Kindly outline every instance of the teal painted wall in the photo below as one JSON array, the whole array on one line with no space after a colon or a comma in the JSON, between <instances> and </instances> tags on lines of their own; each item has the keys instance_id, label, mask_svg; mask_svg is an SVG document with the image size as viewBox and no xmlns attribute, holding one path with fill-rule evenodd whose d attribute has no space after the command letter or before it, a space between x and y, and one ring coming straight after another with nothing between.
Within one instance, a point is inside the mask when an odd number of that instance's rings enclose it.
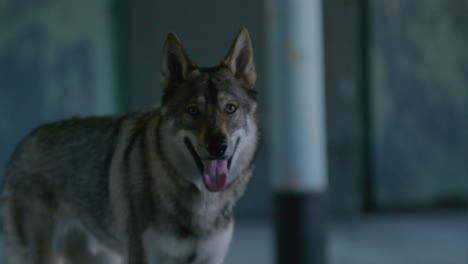
<instances>
[{"instance_id":1,"label":"teal painted wall","mask_svg":"<svg viewBox=\"0 0 468 264\"><path fill-rule=\"evenodd\" d=\"M55 0L0 0L0 175L2 175L7 161L16 144L30 131L39 124L76 115L84 115L109 113L115 111L115 86L113 71L112 44L112 18L111 0L87 0L77 1Z\"/></svg>"},{"instance_id":2,"label":"teal painted wall","mask_svg":"<svg viewBox=\"0 0 468 264\"><path fill-rule=\"evenodd\" d=\"M361 63L362 57L359 51L362 44L360 39L361 29L359 25L362 7L362 1L325 0L323 5L324 11L325 78L327 139L328 148L327 152L328 158L329 202L331 214L336 217L358 215L363 211L363 189L362 185L363 179L363 124L361 108L363 91L360 77L361 73Z\"/></svg>"},{"instance_id":3,"label":"teal painted wall","mask_svg":"<svg viewBox=\"0 0 468 264\"><path fill-rule=\"evenodd\" d=\"M435 204L466 201L468 197L468 18L468 1L458 0L397 1L372 0L372 68L372 85L374 140L375 183L378 205L382 207L389 206L411 205L428 206Z\"/></svg>"}]
</instances>

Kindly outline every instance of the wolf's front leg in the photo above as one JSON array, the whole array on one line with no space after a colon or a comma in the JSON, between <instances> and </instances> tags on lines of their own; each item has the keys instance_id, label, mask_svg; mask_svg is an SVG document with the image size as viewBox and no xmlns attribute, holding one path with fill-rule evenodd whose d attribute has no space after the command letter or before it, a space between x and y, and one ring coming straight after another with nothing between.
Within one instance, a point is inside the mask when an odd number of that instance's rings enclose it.
<instances>
[{"instance_id":1,"label":"wolf's front leg","mask_svg":"<svg viewBox=\"0 0 468 264\"><path fill-rule=\"evenodd\" d=\"M10 198L5 200L4 207L5 212L4 225L6 248L6 264L48 264L52 263L52 257L51 236L53 228L53 218L50 213L49 207L44 203L38 199L30 201L22 198Z\"/></svg>"}]
</instances>

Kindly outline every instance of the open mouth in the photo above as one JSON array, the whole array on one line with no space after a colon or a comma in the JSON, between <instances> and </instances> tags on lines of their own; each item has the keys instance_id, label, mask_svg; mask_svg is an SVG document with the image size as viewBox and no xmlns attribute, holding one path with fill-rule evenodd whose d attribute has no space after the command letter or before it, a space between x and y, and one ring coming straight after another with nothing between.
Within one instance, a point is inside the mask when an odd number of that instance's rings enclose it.
<instances>
[{"instance_id":1,"label":"open mouth","mask_svg":"<svg viewBox=\"0 0 468 264\"><path fill-rule=\"evenodd\" d=\"M233 157L236 151L239 140L237 140L233 153L229 159L225 160L202 160L198 154L194 147L188 138L184 138L184 142L193 158L203 177L204 183L206 188L211 191L214 192L222 191L226 186L228 176L228 172L230 168Z\"/></svg>"}]
</instances>

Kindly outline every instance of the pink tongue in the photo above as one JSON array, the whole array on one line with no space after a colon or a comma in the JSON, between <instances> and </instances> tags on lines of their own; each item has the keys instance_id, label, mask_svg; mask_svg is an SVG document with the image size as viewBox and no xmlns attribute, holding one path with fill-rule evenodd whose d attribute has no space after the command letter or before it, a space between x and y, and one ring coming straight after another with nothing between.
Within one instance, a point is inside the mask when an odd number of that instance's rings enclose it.
<instances>
[{"instance_id":1,"label":"pink tongue","mask_svg":"<svg viewBox=\"0 0 468 264\"><path fill-rule=\"evenodd\" d=\"M213 192L217 192L223 190L226 185L228 174L227 164L227 160L203 160L204 169L203 176L205 185L207 189Z\"/></svg>"}]
</instances>

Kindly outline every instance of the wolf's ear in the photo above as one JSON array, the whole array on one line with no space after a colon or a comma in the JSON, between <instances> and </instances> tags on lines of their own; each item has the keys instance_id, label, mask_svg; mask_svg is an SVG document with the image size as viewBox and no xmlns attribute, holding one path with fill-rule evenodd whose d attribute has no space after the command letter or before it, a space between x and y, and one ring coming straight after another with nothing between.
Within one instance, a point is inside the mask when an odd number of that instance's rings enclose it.
<instances>
[{"instance_id":1,"label":"wolf's ear","mask_svg":"<svg viewBox=\"0 0 468 264\"><path fill-rule=\"evenodd\" d=\"M188 76L196 67L192 62L190 58L181 43L177 37L174 33L169 33L164 44L162 57L161 70L161 86L165 92L170 84L175 84L183 82Z\"/></svg>"},{"instance_id":2,"label":"wolf's ear","mask_svg":"<svg viewBox=\"0 0 468 264\"><path fill-rule=\"evenodd\" d=\"M245 27L240 30L235 39L230 49L223 62L223 64L229 68L236 78L243 80L247 86L248 89L253 89L256 81L256 72L254 62L254 57L252 45L248 31Z\"/></svg>"}]
</instances>

